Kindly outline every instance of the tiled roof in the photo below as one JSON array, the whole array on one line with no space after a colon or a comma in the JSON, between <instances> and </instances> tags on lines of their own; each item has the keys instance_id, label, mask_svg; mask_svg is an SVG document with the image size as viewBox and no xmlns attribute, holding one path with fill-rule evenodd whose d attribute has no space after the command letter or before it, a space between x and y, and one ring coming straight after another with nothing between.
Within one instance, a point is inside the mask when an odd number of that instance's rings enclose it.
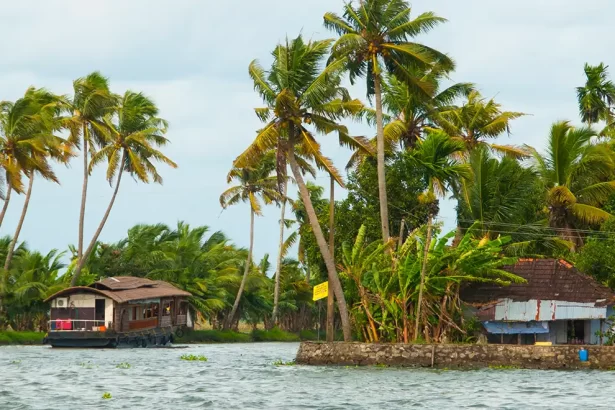
<instances>
[{"instance_id":1,"label":"tiled roof","mask_svg":"<svg viewBox=\"0 0 615 410\"><path fill-rule=\"evenodd\" d=\"M478 304L492 302L502 299L511 299L515 301L542 300L555 300L571 302L587 303L592 302L600 304L615 304L615 292L597 282L592 278L580 272L573 266L564 260L548 259L520 259L515 265L503 267L503 269L526 279L527 283L500 286L489 283L479 283L470 285L461 291L461 297L465 302Z\"/></svg>"},{"instance_id":2,"label":"tiled roof","mask_svg":"<svg viewBox=\"0 0 615 410\"><path fill-rule=\"evenodd\" d=\"M74 287L65 289L47 298L46 302L51 300L57 297L69 295L73 293L81 292L96 293L109 298L119 303L124 303L136 300L180 296L189 297L191 294L163 281L153 281L145 278L127 277L118 277L114 278L106 278L87 287Z\"/></svg>"}]
</instances>

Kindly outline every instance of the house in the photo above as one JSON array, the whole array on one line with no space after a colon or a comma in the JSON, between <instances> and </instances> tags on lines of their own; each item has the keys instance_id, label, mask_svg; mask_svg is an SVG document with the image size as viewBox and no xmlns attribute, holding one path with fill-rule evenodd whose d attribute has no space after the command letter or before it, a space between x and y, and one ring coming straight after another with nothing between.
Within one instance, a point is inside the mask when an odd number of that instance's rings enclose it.
<instances>
[{"instance_id":1,"label":"house","mask_svg":"<svg viewBox=\"0 0 615 410\"><path fill-rule=\"evenodd\" d=\"M604 340L600 333L606 331L611 324L606 320L613 314L615 302L615 293L592 278L580 272L566 260L548 259L520 259L515 265L502 268L523 278L528 282L503 286L491 283L479 283L471 285L462 290L461 299L472 307L473 312L482 323L489 343L508 343L531 344L538 342L550 342L554 344L602 344Z\"/></svg>"},{"instance_id":2,"label":"house","mask_svg":"<svg viewBox=\"0 0 615 410\"><path fill-rule=\"evenodd\" d=\"M49 330L46 342L56 347L115 347L119 345L134 346L143 346L165 344L172 340L172 335L180 329L193 326L187 301L191 294L163 281L154 281L144 278L123 276L106 278L85 287L80 286L67 288L53 295L46 300L50 305L50 315Z\"/></svg>"}]
</instances>

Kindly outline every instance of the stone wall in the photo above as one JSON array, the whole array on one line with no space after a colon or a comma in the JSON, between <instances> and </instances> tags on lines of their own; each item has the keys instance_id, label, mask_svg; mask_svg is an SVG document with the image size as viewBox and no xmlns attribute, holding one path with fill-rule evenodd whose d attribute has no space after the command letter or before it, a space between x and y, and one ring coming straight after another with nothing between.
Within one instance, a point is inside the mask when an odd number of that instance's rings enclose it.
<instances>
[{"instance_id":1,"label":"stone wall","mask_svg":"<svg viewBox=\"0 0 615 410\"><path fill-rule=\"evenodd\" d=\"M544 369L576 369L587 368L608 369L615 368L615 347L599 346L585 346L589 353L589 362L580 362L578 352L582 346L562 346L504 345L493 344L487 345L451 345L435 345L341 343L328 343L302 342L296 360L298 364L317 365L382 365L410 367L462 368L466 369L490 367L510 367Z\"/></svg>"}]
</instances>

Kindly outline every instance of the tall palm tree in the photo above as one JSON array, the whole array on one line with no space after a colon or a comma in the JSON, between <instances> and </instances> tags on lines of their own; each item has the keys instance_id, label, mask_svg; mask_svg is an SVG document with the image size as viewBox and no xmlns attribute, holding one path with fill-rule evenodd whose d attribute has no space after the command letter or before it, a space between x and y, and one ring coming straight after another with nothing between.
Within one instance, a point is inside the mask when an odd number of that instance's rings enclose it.
<instances>
[{"instance_id":1,"label":"tall palm tree","mask_svg":"<svg viewBox=\"0 0 615 410\"><path fill-rule=\"evenodd\" d=\"M377 139L377 158L381 221L383 240L388 242L389 236L388 204L386 190L384 129L382 95L382 73L386 70L393 73L400 79L406 82L419 93L433 95L434 85L418 76L415 71L426 72L432 69L436 70L451 71L454 65L451 59L442 53L426 46L409 41L418 35L429 31L446 20L430 12L423 13L414 19L410 19L411 9L407 0L363 0L356 6L351 3L345 5L343 17L332 13L325 13L324 18L325 26L340 35L332 50L334 59L343 56L348 58L347 67L352 84L359 77L366 76L368 96L375 96Z\"/></svg>"},{"instance_id":2,"label":"tall palm tree","mask_svg":"<svg viewBox=\"0 0 615 410\"><path fill-rule=\"evenodd\" d=\"M445 133L440 131L431 133L416 149L410 152L409 159L417 165L422 171L428 187L426 192L422 194L420 199L428 208L427 232L424 247L424 255L416 314L415 341L419 336L419 327L421 315L421 307L423 300L423 294L427 265L427 261L432 240L433 217L439 212L439 205L438 196L443 196L449 187L464 178L469 178L471 173L469 165L457 162L454 158L466 149L462 141L452 139Z\"/></svg>"},{"instance_id":3,"label":"tall palm tree","mask_svg":"<svg viewBox=\"0 0 615 410\"><path fill-rule=\"evenodd\" d=\"M99 132L99 128L104 126L103 117L117 106L117 97L109 90L109 80L98 72L92 72L86 76L73 81L73 98L64 98L64 107L69 114L64 121L64 126L69 132L69 141L81 150L83 155L83 179L79 223L77 259L81 260L83 255L84 237L84 223L89 175L91 170L90 161L96 150L107 143L105 137Z\"/></svg>"},{"instance_id":4,"label":"tall palm tree","mask_svg":"<svg viewBox=\"0 0 615 410\"><path fill-rule=\"evenodd\" d=\"M615 162L610 147L605 144L592 142L592 138L596 135L595 131L587 127L574 128L567 120L552 124L546 152L543 156L532 149L533 164L546 190L546 199L550 226L558 231L562 238L573 243L573 250L582 245L583 239L577 230L580 228L598 225L613 215L601 208L615 191L615 181L613 177L615 169Z\"/></svg>"},{"instance_id":5,"label":"tall palm tree","mask_svg":"<svg viewBox=\"0 0 615 410\"><path fill-rule=\"evenodd\" d=\"M501 154L516 157L523 157L529 155L526 149L509 145L502 145L490 143L485 140L496 138L505 132L510 134L510 122L525 115L524 113L507 111L501 111L501 105L492 100L486 101L478 91L472 91L468 96L467 101L460 107L454 106L447 110L441 111L434 116L435 123L453 138L463 141L467 155L478 146L484 146L493 151Z\"/></svg>"},{"instance_id":6,"label":"tall palm tree","mask_svg":"<svg viewBox=\"0 0 615 410\"><path fill-rule=\"evenodd\" d=\"M39 174L42 178L53 181L58 182L52 170L48 160L52 159L58 162L66 164L72 155L70 147L64 139L54 135L54 131L60 129L59 117L60 111L57 97L43 89L33 91L26 96L33 109L38 111L30 118L33 119L31 132L39 141L29 147L30 163L31 168L22 170L29 180L21 215L7 253L4 266L5 271L9 269L30 202L35 174Z\"/></svg>"},{"instance_id":7,"label":"tall palm tree","mask_svg":"<svg viewBox=\"0 0 615 410\"><path fill-rule=\"evenodd\" d=\"M359 143L349 135L347 128L337 122L343 117L357 115L363 111L363 105L360 101L350 99L348 91L340 85L346 60L342 59L328 65L322 72L320 68L329 51L332 39L305 43L301 36L277 46L273 53L274 60L268 73L255 61L251 62L249 71L257 91L268 107L256 109L263 121L267 122L254 141L235 161L235 166L240 167L256 163L268 150L276 150L277 169L283 169L289 164L307 212L309 220L332 283L340 312L345 339L350 340L352 335L344 293L333 261L302 175L297 155L307 158L315 163L318 168L333 176L338 183L343 185L342 178L330 159L324 156L310 128L325 135L337 132L339 140L352 147L356 147Z\"/></svg>"},{"instance_id":8,"label":"tall palm tree","mask_svg":"<svg viewBox=\"0 0 615 410\"><path fill-rule=\"evenodd\" d=\"M577 87L577 96L581 120L588 125L602 121L606 121L608 125L613 122L613 114L610 109L615 103L615 85L612 81L608 79L608 67L601 63L596 66L592 66L586 63L584 67L586 78L585 86Z\"/></svg>"},{"instance_id":9,"label":"tall palm tree","mask_svg":"<svg viewBox=\"0 0 615 410\"><path fill-rule=\"evenodd\" d=\"M174 168L178 166L155 147L165 146L169 141L165 136L168 125L166 121L158 117L158 108L152 100L141 93L126 91L120 100L118 105L112 109L117 115L107 114L101 122L92 122L91 127L104 138L106 145L92 156L89 166L89 172L100 162L107 160L107 179L111 185L116 176L115 186L112 196L102 219L87 248L78 262L72 277L71 285L75 286L78 282L80 273L90 254L94 248L109 216L117 195L123 174L128 173L136 179L145 183L153 182L162 184L162 178L158 172L152 160L161 162Z\"/></svg>"},{"instance_id":10,"label":"tall palm tree","mask_svg":"<svg viewBox=\"0 0 615 410\"><path fill-rule=\"evenodd\" d=\"M384 140L385 154L390 155L397 151L413 149L422 138L426 128L433 124L433 118L440 113L448 110L457 98L466 97L473 91L474 84L468 83L457 83L441 90L441 82L446 78L443 71L430 71L422 77L435 85L433 96L417 92L392 74L382 82L383 94L383 107L387 110L383 115L385 123L384 130ZM365 155L359 150L354 153L349 162L348 168L359 165ZM366 110L366 116L369 123L373 123L375 118L375 111ZM369 141L374 148L377 143L377 137Z\"/></svg>"},{"instance_id":11,"label":"tall palm tree","mask_svg":"<svg viewBox=\"0 0 615 410\"><path fill-rule=\"evenodd\" d=\"M281 208L279 240L278 249L278 253L276 265L274 291L274 299L272 317L272 322L274 326L278 324L278 312L280 289L280 274L282 267L283 259L285 252L285 247L284 230L287 223L285 218L286 210L288 185L289 181L287 178L282 181L283 186L282 193L282 197L280 207ZM304 175L308 173L314 177L316 177L316 171L308 161L300 157L296 157ZM286 170L284 170L284 175L286 175Z\"/></svg>"},{"instance_id":12,"label":"tall palm tree","mask_svg":"<svg viewBox=\"0 0 615 410\"><path fill-rule=\"evenodd\" d=\"M221 194L220 199L221 207L226 208L240 202L248 202L250 205L250 234L248 255L245 264L243 277L239 288L231 311L224 325L226 329L230 328L233 322L241 300L248 276L252 263L253 244L254 234L254 221L255 215L262 215L261 211L262 207L258 198L262 197L265 204L270 204L276 201L282 201L281 196L277 190L278 186L278 181L276 177L271 175L275 169L275 164L274 153L272 152L265 156L259 164L252 168L233 168L229 173L227 177L228 184L238 180L239 184L228 189Z\"/></svg>"},{"instance_id":13,"label":"tall palm tree","mask_svg":"<svg viewBox=\"0 0 615 410\"><path fill-rule=\"evenodd\" d=\"M49 121L48 108L42 108L52 102L43 100L52 98L50 94L44 90L31 87L25 93L23 97L14 102L4 101L0 103L0 159L7 183L7 190L2 211L0 211L0 226L3 220L11 198L11 192L23 193L24 187L22 176L35 168L45 178L58 182L46 159L46 139L41 131L41 125Z\"/></svg>"},{"instance_id":14,"label":"tall palm tree","mask_svg":"<svg viewBox=\"0 0 615 410\"><path fill-rule=\"evenodd\" d=\"M359 114L364 107L358 100L351 100L347 90L340 86L346 59L341 59L320 70L321 64L328 54L332 40L316 41L305 43L301 36L276 47L273 53L274 60L268 73L255 61L250 64L249 72L255 87L268 107L256 109L262 120L267 122L254 141L235 161L235 167L246 167L258 162L263 155L271 150L276 150L277 170L284 169L289 164L306 208L310 223L331 280L340 311L345 340L351 340L351 328L343 290L331 255L313 206L297 160L297 154L309 159L319 168L333 176L339 184L343 184L341 176L330 160L323 155L319 144L310 128L321 134L337 133L340 140L355 148L357 141L349 136L347 128L336 121L346 116ZM284 175L278 171L278 177Z\"/></svg>"}]
</instances>

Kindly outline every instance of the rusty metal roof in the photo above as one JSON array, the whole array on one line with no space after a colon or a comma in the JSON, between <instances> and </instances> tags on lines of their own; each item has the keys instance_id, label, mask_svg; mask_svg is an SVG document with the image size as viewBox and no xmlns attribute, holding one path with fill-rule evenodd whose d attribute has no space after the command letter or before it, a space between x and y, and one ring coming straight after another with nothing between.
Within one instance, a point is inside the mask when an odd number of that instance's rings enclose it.
<instances>
[{"instance_id":1,"label":"rusty metal roof","mask_svg":"<svg viewBox=\"0 0 615 410\"><path fill-rule=\"evenodd\" d=\"M136 300L169 297L182 296L189 297L191 294L163 281L153 281L145 278L127 277L118 277L116 278L107 278L103 280L86 287L81 286L68 288L56 293L45 300L47 302L55 298L62 296L67 296L74 293L82 292L98 294L109 298L119 303L124 303ZM115 282L113 279L119 279Z\"/></svg>"},{"instance_id":2,"label":"rusty metal roof","mask_svg":"<svg viewBox=\"0 0 615 410\"><path fill-rule=\"evenodd\" d=\"M481 304L490 303L502 299L510 299L514 301L545 300L553 300L586 303L592 302L598 305L615 305L615 293L607 287L597 282L592 278L580 272L572 265L565 260L549 259L519 259L515 265L502 267L503 269L526 279L527 283L502 286L490 283L480 283L472 284L463 289L461 293L462 300L468 303Z\"/></svg>"}]
</instances>

